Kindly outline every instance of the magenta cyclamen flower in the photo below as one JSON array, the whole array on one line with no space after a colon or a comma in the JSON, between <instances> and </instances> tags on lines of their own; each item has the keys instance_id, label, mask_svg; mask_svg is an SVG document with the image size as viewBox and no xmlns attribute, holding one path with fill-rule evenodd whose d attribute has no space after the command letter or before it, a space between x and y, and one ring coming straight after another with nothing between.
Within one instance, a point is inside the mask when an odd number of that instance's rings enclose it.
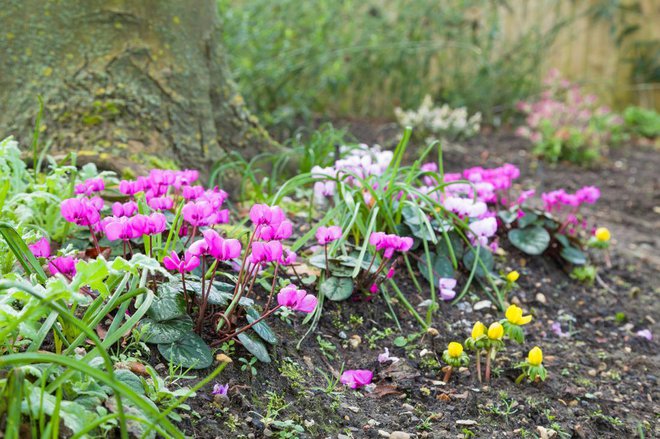
<instances>
[{"instance_id":1,"label":"magenta cyclamen flower","mask_svg":"<svg viewBox=\"0 0 660 439\"><path fill-rule=\"evenodd\" d=\"M168 210L172 209L174 203L172 198L165 196L155 197L147 198L147 203L149 207L155 210Z\"/></svg>"},{"instance_id":2,"label":"magenta cyclamen flower","mask_svg":"<svg viewBox=\"0 0 660 439\"><path fill-rule=\"evenodd\" d=\"M281 243L278 241L271 241L267 242L253 242L252 247L251 262L254 264L271 262L275 261L279 261L282 256L283 251Z\"/></svg>"},{"instance_id":3,"label":"magenta cyclamen flower","mask_svg":"<svg viewBox=\"0 0 660 439\"><path fill-rule=\"evenodd\" d=\"M181 260L176 252L172 251L170 256L163 258L163 264L167 270L178 271L179 273L190 272L197 268L200 264L200 261L198 257L193 255L188 252L185 252L183 261Z\"/></svg>"},{"instance_id":4,"label":"magenta cyclamen flower","mask_svg":"<svg viewBox=\"0 0 660 439\"><path fill-rule=\"evenodd\" d=\"M90 195L95 192L102 192L105 188L105 184L103 178L97 178L93 179L89 179L80 184L75 186L75 193L81 195Z\"/></svg>"},{"instance_id":5,"label":"magenta cyclamen flower","mask_svg":"<svg viewBox=\"0 0 660 439\"><path fill-rule=\"evenodd\" d=\"M413 246L413 239L409 237L402 237L392 234L386 234L382 232L374 232L370 235L369 242L371 245L375 246L377 251L384 250L384 257L389 258L393 256L394 251L406 252Z\"/></svg>"},{"instance_id":6,"label":"magenta cyclamen flower","mask_svg":"<svg viewBox=\"0 0 660 439\"><path fill-rule=\"evenodd\" d=\"M103 201L99 198L88 199L86 198L71 198L62 201L61 206L61 213L65 220L81 226L90 226L98 223L100 219L100 215L99 211L103 205ZM99 205L99 200L101 200Z\"/></svg>"},{"instance_id":7,"label":"magenta cyclamen flower","mask_svg":"<svg viewBox=\"0 0 660 439\"><path fill-rule=\"evenodd\" d=\"M76 274L76 270L75 266L78 260L70 256L62 256L51 259L48 263L48 269L52 276L53 275L60 273L68 277L72 277Z\"/></svg>"},{"instance_id":8,"label":"magenta cyclamen flower","mask_svg":"<svg viewBox=\"0 0 660 439\"><path fill-rule=\"evenodd\" d=\"M227 397L227 395L229 388L229 384L221 385L223 384L216 383L213 388L212 392L212 395L216 396Z\"/></svg>"},{"instance_id":9,"label":"magenta cyclamen flower","mask_svg":"<svg viewBox=\"0 0 660 439\"><path fill-rule=\"evenodd\" d=\"M281 208L277 207L278 206L271 207L265 204L255 204L251 209L249 215L252 222L256 225L262 225L281 224L285 219L285 215Z\"/></svg>"},{"instance_id":10,"label":"magenta cyclamen flower","mask_svg":"<svg viewBox=\"0 0 660 439\"><path fill-rule=\"evenodd\" d=\"M217 259L225 261L239 257L241 253L241 242L235 239L224 239L214 230L209 229L203 232L204 240L206 243L206 247L202 252L207 253ZM195 254L202 247L194 249Z\"/></svg>"},{"instance_id":11,"label":"magenta cyclamen flower","mask_svg":"<svg viewBox=\"0 0 660 439\"><path fill-rule=\"evenodd\" d=\"M342 373L340 378L340 382L345 385L353 389L356 389L364 386L370 384L373 378L373 372L369 370L347 370Z\"/></svg>"},{"instance_id":12,"label":"magenta cyclamen flower","mask_svg":"<svg viewBox=\"0 0 660 439\"><path fill-rule=\"evenodd\" d=\"M283 220L281 223L277 224L272 223L268 225L264 225L259 231L259 238L266 241L277 240L283 240L289 238L292 234L292 223L287 220Z\"/></svg>"},{"instance_id":13,"label":"magenta cyclamen flower","mask_svg":"<svg viewBox=\"0 0 660 439\"><path fill-rule=\"evenodd\" d=\"M287 266L294 265L297 259L297 254L291 250L285 249L284 248L282 256L280 260L280 264Z\"/></svg>"},{"instance_id":14,"label":"magenta cyclamen flower","mask_svg":"<svg viewBox=\"0 0 660 439\"><path fill-rule=\"evenodd\" d=\"M113 216L118 217L124 217L122 216L128 217L132 216L138 212L138 205L134 201L130 201L125 203L115 202L112 206L112 210Z\"/></svg>"},{"instance_id":15,"label":"magenta cyclamen flower","mask_svg":"<svg viewBox=\"0 0 660 439\"><path fill-rule=\"evenodd\" d=\"M205 201L201 201L197 202L188 202L182 209L182 213L184 220L193 226L203 226L208 224L209 217L214 213L212 205Z\"/></svg>"},{"instance_id":16,"label":"magenta cyclamen flower","mask_svg":"<svg viewBox=\"0 0 660 439\"><path fill-rule=\"evenodd\" d=\"M166 229L167 221L165 215L161 213L157 212L150 214L147 218L146 226L143 233L147 235L154 235L162 233Z\"/></svg>"},{"instance_id":17,"label":"magenta cyclamen flower","mask_svg":"<svg viewBox=\"0 0 660 439\"><path fill-rule=\"evenodd\" d=\"M204 194L205 190L203 186L184 186L182 190L182 195L184 199L189 201L192 200L196 200Z\"/></svg>"},{"instance_id":18,"label":"magenta cyclamen flower","mask_svg":"<svg viewBox=\"0 0 660 439\"><path fill-rule=\"evenodd\" d=\"M319 227L317 230L315 235L317 240L320 245L325 245L336 240L340 239L342 235L342 231L341 227L337 226L331 226L329 227Z\"/></svg>"},{"instance_id":19,"label":"magenta cyclamen flower","mask_svg":"<svg viewBox=\"0 0 660 439\"><path fill-rule=\"evenodd\" d=\"M127 180L122 180L119 184L119 191L123 194L132 196L133 195L144 190L144 180L131 181Z\"/></svg>"},{"instance_id":20,"label":"magenta cyclamen flower","mask_svg":"<svg viewBox=\"0 0 660 439\"><path fill-rule=\"evenodd\" d=\"M281 306L291 308L292 310L306 313L310 313L315 310L317 303L317 298L311 294L307 294L305 290L299 290L295 285L291 284L281 289L277 296L278 304Z\"/></svg>"},{"instance_id":21,"label":"magenta cyclamen flower","mask_svg":"<svg viewBox=\"0 0 660 439\"><path fill-rule=\"evenodd\" d=\"M35 257L46 258L50 257L51 250L49 241L45 236L40 239L32 244L28 245L28 247L31 252Z\"/></svg>"}]
</instances>

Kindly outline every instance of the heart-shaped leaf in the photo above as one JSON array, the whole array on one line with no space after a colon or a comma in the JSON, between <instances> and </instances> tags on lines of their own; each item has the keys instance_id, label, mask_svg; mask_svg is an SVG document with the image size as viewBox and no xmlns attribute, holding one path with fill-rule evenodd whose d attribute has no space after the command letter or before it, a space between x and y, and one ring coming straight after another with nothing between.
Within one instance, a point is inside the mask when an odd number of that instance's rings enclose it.
<instances>
[{"instance_id":1,"label":"heart-shaped leaf","mask_svg":"<svg viewBox=\"0 0 660 439\"><path fill-rule=\"evenodd\" d=\"M574 247L570 246L569 247L565 247L561 250L560 255L562 258L571 263L577 265L584 265L587 261L586 255L580 250Z\"/></svg>"},{"instance_id":2,"label":"heart-shaped leaf","mask_svg":"<svg viewBox=\"0 0 660 439\"><path fill-rule=\"evenodd\" d=\"M258 323L251 327L263 340L273 345L277 344L278 339L275 333L265 321L261 321ZM247 308L246 315L247 320L250 324L257 320L261 315L253 308Z\"/></svg>"},{"instance_id":3,"label":"heart-shaped leaf","mask_svg":"<svg viewBox=\"0 0 660 439\"><path fill-rule=\"evenodd\" d=\"M446 235L449 239L449 242L453 250L455 257L459 260L462 258L465 252L465 245L464 243L458 234L454 232L451 232ZM450 258L450 254L447 242L446 236L438 236L437 254Z\"/></svg>"},{"instance_id":4,"label":"heart-shaped leaf","mask_svg":"<svg viewBox=\"0 0 660 439\"><path fill-rule=\"evenodd\" d=\"M244 347L260 361L266 363L270 363L271 361L270 357L266 348L264 344L260 341L243 332L244 333L239 333L237 337Z\"/></svg>"},{"instance_id":5,"label":"heart-shaped leaf","mask_svg":"<svg viewBox=\"0 0 660 439\"><path fill-rule=\"evenodd\" d=\"M157 321L163 321L172 319L185 314L185 306L184 299L178 288L177 283L173 282L159 284L158 295L154 300L148 312L148 316Z\"/></svg>"},{"instance_id":6,"label":"heart-shaped leaf","mask_svg":"<svg viewBox=\"0 0 660 439\"><path fill-rule=\"evenodd\" d=\"M498 211L498 217L506 224L510 224L514 222L517 218L517 212L513 212L509 210L502 210Z\"/></svg>"},{"instance_id":7,"label":"heart-shaped leaf","mask_svg":"<svg viewBox=\"0 0 660 439\"><path fill-rule=\"evenodd\" d=\"M175 342L171 343L158 344L158 349L165 359L174 364L179 365L185 368L200 369L209 367L213 362L213 358L211 350L205 342L198 335L193 332L189 332L183 337Z\"/></svg>"},{"instance_id":8,"label":"heart-shaped leaf","mask_svg":"<svg viewBox=\"0 0 660 439\"><path fill-rule=\"evenodd\" d=\"M353 291L353 281L351 278L343 277L337 277L331 276L320 285L320 290L322 294L329 299L335 301L342 301L348 299L351 295Z\"/></svg>"},{"instance_id":9,"label":"heart-shaped leaf","mask_svg":"<svg viewBox=\"0 0 660 439\"><path fill-rule=\"evenodd\" d=\"M524 228L535 223L538 219L539 218L537 214L531 213L526 213L524 216L518 219L518 224L519 228Z\"/></svg>"},{"instance_id":10,"label":"heart-shaped leaf","mask_svg":"<svg viewBox=\"0 0 660 439\"><path fill-rule=\"evenodd\" d=\"M418 268L423 277L429 282L434 281L437 286L440 278L454 278L454 270L451 262L445 255L437 255L431 252L429 255L431 259L431 265L432 271L430 275L429 273L426 257L422 257L418 262Z\"/></svg>"},{"instance_id":11,"label":"heart-shaped leaf","mask_svg":"<svg viewBox=\"0 0 660 439\"><path fill-rule=\"evenodd\" d=\"M169 320L157 321L150 318L143 318L140 323L140 327L144 327L143 335L146 342L158 344L169 343L175 342L192 331L193 327L192 319L187 315L182 315Z\"/></svg>"},{"instance_id":12,"label":"heart-shaped leaf","mask_svg":"<svg viewBox=\"0 0 660 439\"><path fill-rule=\"evenodd\" d=\"M125 384L138 394L142 395L146 394L145 393L144 387L140 378L134 373L129 370L125 369L118 369L114 371L114 375L117 380Z\"/></svg>"},{"instance_id":13,"label":"heart-shaped leaf","mask_svg":"<svg viewBox=\"0 0 660 439\"><path fill-rule=\"evenodd\" d=\"M353 268L345 263L347 261L337 258L328 258L328 267L333 276L344 277L352 277ZM326 266L325 253L321 253L312 256L309 260L309 263L314 266L325 270Z\"/></svg>"},{"instance_id":14,"label":"heart-shaped leaf","mask_svg":"<svg viewBox=\"0 0 660 439\"><path fill-rule=\"evenodd\" d=\"M482 246L479 251L479 258L487 270L485 272L484 269L480 263L477 263L477 267L475 273L476 276L481 277L485 277L487 273L491 274L494 264L494 259L492 254L490 250ZM468 249L463 257L463 263L467 270L471 270L475 262L476 252L475 248Z\"/></svg>"},{"instance_id":15,"label":"heart-shaped leaf","mask_svg":"<svg viewBox=\"0 0 660 439\"><path fill-rule=\"evenodd\" d=\"M508 236L511 243L517 248L530 255L540 255L546 250L550 242L550 235L545 228L538 226L531 226L523 229L514 229L509 231Z\"/></svg>"}]
</instances>

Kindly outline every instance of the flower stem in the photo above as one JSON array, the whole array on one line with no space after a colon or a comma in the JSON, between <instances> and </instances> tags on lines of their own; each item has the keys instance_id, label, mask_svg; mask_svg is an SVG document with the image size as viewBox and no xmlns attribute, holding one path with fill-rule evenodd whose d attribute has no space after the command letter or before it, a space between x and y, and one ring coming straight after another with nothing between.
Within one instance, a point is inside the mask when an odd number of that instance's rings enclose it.
<instances>
[{"instance_id":1,"label":"flower stem","mask_svg":"<svg viewBox=\"0 0 660 439\"><path fill-rule=\"evenodd\" d=\"M453 369L453 367L451 366L449 366L446 371L444 376L443 381L446 383L448 383L452 373Z\"/></svg>"},{"instance_id":2,"label":"flower stem","mask_svg":"<svg viewBox=\"0 0 660 439\"><path fill-rule=\"evenodd\" d=\"M476 356L476 367L479 383L482 383L481 364L481 354L480 349L477 349Z\"/></svg>"},{"instance_id":3,"label":"flower stem","mask_svg":"<svg viewBox=\"0 0 660 439\"><path fill-rule=\"evenodd\" d=\"M488 349L487 354L486 364L485 375L485 379L486 383L489 383L490 381L491 367L492 347Z\"/></svg>"},{"instance_id":4,"label":"flower stem","mask_svg":"<svg viewBox=\"0 0 660 439\"><path fill-rule=\"evenodd\" d=\"M520 374L515 381L515 384L520 384L524 378L526 374L524 372Z\"/></svg>"},{"instance_id":5,"label":"flower stem","mask_svg":"<svg viewBox=\"0 0 660 439\"><path fill-rule=\"evenodd\" d=\"M226 341L235 337L241 333L251 328L255 325L271 315L281 307L281 305L278 305L262 315L257 319L251 323L239 329L221 339L211 343L211 346L216 346L220 345Z\"/></svg>"},{"instance_id":6,"label":"flower stem","mask_svg":"<svg viewBox=\"0 0 660 439\"><path fill-rule=\"evenodd\" d=\"M97 251L97 258L101 253L101 252L97 238L95 234L91 225L90 224L89 228L92 239L94 244Z\"/></svg>"}]
</instances>

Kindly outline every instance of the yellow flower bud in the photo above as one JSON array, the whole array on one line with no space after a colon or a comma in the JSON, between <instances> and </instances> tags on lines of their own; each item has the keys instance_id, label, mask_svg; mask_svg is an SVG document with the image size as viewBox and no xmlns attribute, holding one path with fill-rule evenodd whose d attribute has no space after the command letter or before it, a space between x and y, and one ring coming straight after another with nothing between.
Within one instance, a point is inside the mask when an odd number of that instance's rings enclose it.
<instances>
[{"instance_id":1,"label":"yellow flower bud","mask_svg":"<svg viewBox=\"0 0 660 439\"><path fill-rule=\"evenodd\" d=\"M451 342L448 346L448 352L449 356L453 358L457 358L460 357L463 352L463 346L459 343L455 342Z\"/></svg>"},{"instance_id":2,"label":"yellow flower bud","mask_svg":"<svg viewBox=\"0 0 660 439\"><path fill-rule=\"evenodd\" d=\"M505 278L506 278L507 282L512 283L516 282L519 279L520 275L517 271L516 272L515 270L508 273Z\"/></svg>"},{"instance_id":3,"label":"yellow flower bud","mask_svg":"<svg viewBox=\"0 0 660 439\"><path fill-rule=\"evenodd\" d=\"M493 323L489 326L487 334L489 339L494 340L499 340L503 337L504 333L504 329L502 325L498 322L494 322L496 323Z\"/></svg>"},{"instance_id":4,"label":"yellow flower bud","mask_svg":"<svg viewBox=\"0 0 660 439\"><path fill-rule=\"evenodd\" d=\"M529 323L532 319L532 315L523 316L523 310L519 307L512 303L507 309L505 313L507 320L511 323L515 325L523 325Z\"/></svg>"},{"instance_id":5,"label":"yellow flower bud","mask_svg":"<svg viewBox=\"0 0 660 439\"><path fill-rule=\"evenodd\" d=\"M485 334L487 330L486 326L481 322L479 321L474 324L471 335L472 339L476 340L477 339Z\"/></svg>"},{"instance_id":6,"label":"yellow flower bud","mask_svg":"<svg viewBox=\"0 0 660 439\"><path fill-rule=\"evenodd\" d=\"M534 348L529 351L528 358L528 363L533 366L538 366L542 364L543 358L542 350L537 346L534 347Z\"/></svg>"},{"instance_id":7,"label":"yellow flower bud","mask_svg":"<svg viewBox=\"0 0 660 439\"><path fill-rule=\"evenodd\" d=\"M611 233L608 229L604 227L601 227L596 230L595 235L596 239L601 242L606 242L610 241L611 237Z\"/></svg>"}]
</instances>

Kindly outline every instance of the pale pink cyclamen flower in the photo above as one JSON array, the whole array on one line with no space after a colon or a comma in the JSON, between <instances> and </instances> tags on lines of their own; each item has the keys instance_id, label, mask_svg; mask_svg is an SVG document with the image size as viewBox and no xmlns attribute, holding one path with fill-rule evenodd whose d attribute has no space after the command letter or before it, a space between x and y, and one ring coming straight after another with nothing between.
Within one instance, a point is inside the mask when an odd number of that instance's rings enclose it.
<instances>
[{"instance_id":1,"label":"pale pink cyclamen flower","mask_svg":"<svg viewBox=\"0 0 660 439\"><path fill-rule=\"evenodd\" d=\"M385 351L385 352L378 355L378 362L382 364L388 362L396 363L400 360L398 357L390 356L389 351L389 350L386 346Z\"/></svg>"},{"instance_id":2,"label":"pale pink cyclamen flower","mask_svg":"<svg viewBox=\"0 0 660 439\"><path fill-rule=\"evenodd\" d=\"M72 277L76 275L76 270L75 266L78 261L76 258L69 256L61 256L51 259L48 263L48 270L52 276L53 275L60 273L68 277Z\"/></svg>"},{"instance_id":3,"label":"pale pink cyclamen flower","mask_svg":"<svg viewBox=\"0 0 660 439\"><path fill-rule=\"evenodd\" d=\"M271 241L267 242L253 242L252 245L251 262L254 264L271 262L275 261L279 261L282 256L283 250L281 243L278 241Z\"/></svg>"},{"instance_id":4,"label":"pale pink cyclamen flower","mask_svg":"<svg viewBox=\"0 0 660 439\"><path fill-rule=\"evenodd\" d=\"M310 313L314 311L317 305L317 298L304 290L298 289L295 285L291 284L281 289L277 296L277 301L280 306L291 308L292 310L306 313Z\"/></svg>"},{"instance_id":5,"label":"pale pink cyclamen flower","mask_svg":"<svg viewBox=\"0 0 660 439\"><path fill-rule=\"evenodd\" d=\"M340 382L345 385L353 389L356 389L367 385L371 383L373 378L373 372L369 370L347 370L342 373L340 378Z\"/></svg>"},{"instance_id":6,"label":"pale pink cyclamen flower","mask_svg":"<svg viewBox=\"0 0 660 439\"><path fill-rule=\"evenodd\" d=\"M317 230L315 235L319 245L325 245L329 243L337 240L341 238L342 234L342 230L340 226L332 226L328 227L319 227Z\"/></svg>"},{"instance_id":7,"label":"pale pink cyclamen flower","mask_svg":"<svg viewBox=\"0 0 660 439\"><path fill-rule=\"evenodd\" d=\"M440 292L440 296L442 300L448 301L454 299L456 295L454 289L456 286L456 280L452 278L441 278L439 281Z\"/></svg>"},{"instance_id":8,"label":"pale pink cyclamen flower","mask_svg":"<svg viewBox=\"0 0 660 439\"><path fill-rule=\"evenodd\" d=\"M50 243L46 237L42 237L42 238L32 244L28 245L29 249L34 256L38 258L49 258L51 251Z\"/></svg>"},{"instance_id":9,"label":"pale pink cyclamen flower","mask_svg":"<svg viewBox=\"0 0 660 439\"><path fill-rule=\"evenodd\" d=\"M568 333L563 332L560 322L555 322L551 325L551 329L554 334L561 338L566 338L570 337L570 334Z\"/></svg>"},{"instance_id":10,"label":"pale pink cyclamen flower","mask_svg":"<svg viewBox=\"0 0 660 439\"><path fill-rule=\"evenodd\" d=\"M188 252L185 252L183 261L181 260L176 252L172 251L170 256L163 258L163 264L167 270L178 271L179 273L190 272L196 269L200 265L200 261L198 257L193 255Z\"/></svg>"},{"instance_id":11,"label":"pale pink cyclamen flower","mask_svg":"<svg viewBox=\"0 0 660 439\"><path fill-rule=\"evenodd\" d=\"M471 233L475 239L480 245L485 246L488 244L488 238L492 236L496 233L497 229L497 220L493 217L488 217L481 220L476 221L469 224L469 228Z\"/></svg>"},{"instance_id":12,"label":"pale pink cyclamen flower","mask_svg":"<svg viewBox=\"0 0 660 439\"><path fill-rule=\"evenodd\" d=\"M640 337L644 338L649 341L652 341L653 337L652 332L648 329L644 329L636 332L636 335Z\"/></svg>"}]
</instances>

